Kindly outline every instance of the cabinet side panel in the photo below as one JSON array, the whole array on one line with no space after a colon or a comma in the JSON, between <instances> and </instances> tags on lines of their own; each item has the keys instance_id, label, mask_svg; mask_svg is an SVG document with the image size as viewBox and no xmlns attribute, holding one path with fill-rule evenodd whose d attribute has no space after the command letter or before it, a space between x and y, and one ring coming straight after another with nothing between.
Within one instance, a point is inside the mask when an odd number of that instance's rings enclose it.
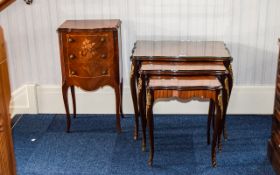
<instances>
[{"instance_id":1,"label":"cabinet side panel","mask_svg":"<svg viewBox=\"0 0 280 175\"><path fill-rule=\"evenodd\" d=\"M269 160L270 160L273 167L277 174L280 174L280 135L279 114L280 104L278 99L280 99L280 87L280 51L279 49L278 62L277 72L276 81L276 89L274 107L274 111L272 123L272 129L271 138L268 143L268 154Z\"/></svg>"}]
</instances>

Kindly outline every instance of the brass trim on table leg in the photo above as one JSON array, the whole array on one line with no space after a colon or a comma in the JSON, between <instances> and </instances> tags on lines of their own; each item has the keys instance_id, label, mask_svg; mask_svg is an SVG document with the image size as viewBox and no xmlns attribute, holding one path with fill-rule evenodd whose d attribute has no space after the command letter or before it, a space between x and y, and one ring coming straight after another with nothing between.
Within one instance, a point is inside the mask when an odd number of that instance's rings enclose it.
<instances>
[{"instance_id":1,"label":"brass trim on table leg","mask_svg":"<svg viewBox=\"0 0 280 175\"><path fill-rule=\"evenodd\" d=\"M223 122L223 126L222 131L223 129L222 133L223 131L223 135L224 137L226 141L228 137L226 127L226 123L225 125L226 121L226 113L228 105L228 104L230 97L230 93L231 91L229 87L229 77L226 77L225 82L225 87L227 94L227 99L223 102L225 102L225 108Z\"/></svg>"},{"instance_id":2,"label":"brass trim on table leg","mask_svg":"<svg viewBox=\"0 0 280 175\"><path fill-rule=\"evenodd\" d=\"M142 89L142 84L143 86L142 82L143 84L142 79L140 76L138 79L138 87L137 85L138 93L139 96L139 92L140 93Z\"/></svg>"},{"instance_id":3,"label":"brass trim on table leg","mask_svg":"<svg viewBox=\"0 0 280 175\"><path fill-rule=\"evenodd\" d=\"M134 78L133 77L135 73L134 70L135 72L135 66L132 62L131 66L130 77L130 78Z\"/></svg>"},{"instance_id":4,"label":"brass trim on table leg","mask_svg":"<svg viewBox=\"0 0 280 175\"><path fill-rule=\"evenodd\" d=\"M229 83L228 77L226 78L225 79L225 83L224 81L226 91L227 93L227 101L228 101L230 96Z\"/></svg>"},{"instance_id":5,"label":"brass trim on table leg","mask_svg":"<svg viewBox=\"0 0 280 175\"><path fill-rule=\"evenodd\" d=\"M135 114L134 117L134 140L137 140L138 138L139 119L138 118L139 113L138 108L137 96L137 92L136 87L137 89L135 82L136 84L135 70L136 62L134 61L132 61L131 65L130 80L130 84L132 100L133 101L134 113Z\"/></svg>"},{"instance_id":6,"label":"brass trim on table leg","mask_svg":"<svg viewBox=\"0 0 280 175\"><path fill-rule=\"evenodd\" d=\"M142 130L143 128L143 120L142 118L144 114L143 113L142 107L139 106L143 104L140 102L142 99L141 94L143 94L142 89L142 80L141 75L138 79L137 89L138 93L138 110L139 108L138 113L140 114L141 120ZM144 142L142 138L142 149L143 153L146 149L146 142L145 140ZM137 138L138 136L138 132L139 128L137 131ZM145 132L144 130L141 132ZM137 139L136 137L135 140Z\"/></svg>"},{"instance_id":7,"label":"brass trim on table leg","mask_svg":"<svg viewBox=\"0 0 280 175\"><path fill-rule=\"evenodd\" d=\"M231 63L228 67L228 70L231 76L232 82L234 81L233 72L233 71Z\"/></svg>"}]
</instances>

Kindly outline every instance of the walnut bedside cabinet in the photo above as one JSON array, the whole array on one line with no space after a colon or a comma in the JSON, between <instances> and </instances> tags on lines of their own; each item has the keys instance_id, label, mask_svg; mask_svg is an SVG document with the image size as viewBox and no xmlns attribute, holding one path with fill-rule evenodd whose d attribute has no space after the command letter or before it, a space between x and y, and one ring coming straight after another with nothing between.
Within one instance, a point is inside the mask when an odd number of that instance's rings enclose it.
<instances>
[{"instance_id":1,"label":"walnut bedside cabinet","mask_svg":"<svg viewBox=\"0 0 280 175\"><path fill-rule=\"evenodd\" d=\"M66 131L69 133L71 124L67 93L70 86L71 88L72 99L73 103L74 117L76 117L76 107L75 92L74 85L84 90L89 91L97 90L97 89L106 85L110 86L115 89L116 105L116 127L118 132L121 132L120 117L122 113L122 88L123 84L122 73L121 44L121 20L67 20L58 29L60 48L62 79L62 90L67 119L67 126Z\"/></svg>"}]
</instances>

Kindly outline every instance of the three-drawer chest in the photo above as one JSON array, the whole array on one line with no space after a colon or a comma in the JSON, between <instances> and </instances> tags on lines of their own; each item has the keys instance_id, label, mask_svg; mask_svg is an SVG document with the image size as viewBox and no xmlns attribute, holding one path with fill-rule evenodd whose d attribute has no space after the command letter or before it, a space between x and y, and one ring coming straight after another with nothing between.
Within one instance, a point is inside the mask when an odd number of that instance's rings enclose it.
<instances>
[{"instance_id":1,"label":"three-drawer chest","mask_svg":"<svg viewBox=\"0 0 280 175\"><path fill-rule=\"evenodd\" d=\"M71 124L67 92L70 86L72 96L74 115L76 118L76 111L75 86L87 91L92 91L107 85L112 87L115 91L116 103L116 123L117 131L121 132L120 117L122 113L122 88L123 84L122 71L121 46L121 20L67 20L57 29L59 36L60 50L62 77L62 91L64 103L66 111L67 121L67 132L69 132Z\"/></svg>"}]
</instances>

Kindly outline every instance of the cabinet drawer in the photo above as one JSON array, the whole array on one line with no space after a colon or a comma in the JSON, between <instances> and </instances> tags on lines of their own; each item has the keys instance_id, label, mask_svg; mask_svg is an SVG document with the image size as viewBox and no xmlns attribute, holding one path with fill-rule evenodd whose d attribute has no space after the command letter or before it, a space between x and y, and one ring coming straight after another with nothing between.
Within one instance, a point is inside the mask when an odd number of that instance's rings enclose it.
<instances>
[{"instance_id":1,"label":"cabinet drawer","mask_svg":"<svg viewBox=\"0 0 280 175\"><path fill-rule=\"evenodd\" d=\"M91 78L103 76L110 76L112 64L109 63L111 62L104 62L104 63L96 61L96 62L83 63L69 64L69 77L87 78Z\"/></svg>"},{"instance_id":2,"label":"cabinet drawer","mask_svg":"<svg viewBox=\"0 0 280 175\"><path fill-rule=\"evenodd\" d=\"M114 51L113 42L113 36L111 32L96 32L98 33L88 35L78 34L67 34L66 37L66 47L67 51L66 54L66 58L73 63L73 62L77 62L82 63L82 62L87 63L94 59L112 59Z\"/></svg>"}]
</instances>

